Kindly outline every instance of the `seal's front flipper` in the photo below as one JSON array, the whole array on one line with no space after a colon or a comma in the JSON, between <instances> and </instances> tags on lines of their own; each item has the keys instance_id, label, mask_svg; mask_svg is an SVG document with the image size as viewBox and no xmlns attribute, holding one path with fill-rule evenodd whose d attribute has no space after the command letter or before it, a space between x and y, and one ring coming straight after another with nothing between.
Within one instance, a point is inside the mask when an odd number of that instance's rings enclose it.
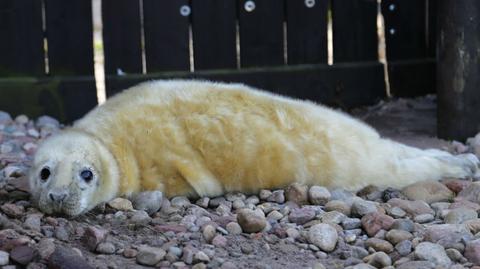
<instances>
[{"instance_id":1,"label":"seal's front flipper","mask_svg":"<svg viewBox=\"0 0 480 269\"><path fill-rule=\"evenodd\" d=\"M223 194L223 189L222 185L218 179L206 168L202 165L190 160L175 160L175 166L181 175L191 186L195 191L199 197L207 196L211 197L218 196Z\"/></svg>"}]
</instances>

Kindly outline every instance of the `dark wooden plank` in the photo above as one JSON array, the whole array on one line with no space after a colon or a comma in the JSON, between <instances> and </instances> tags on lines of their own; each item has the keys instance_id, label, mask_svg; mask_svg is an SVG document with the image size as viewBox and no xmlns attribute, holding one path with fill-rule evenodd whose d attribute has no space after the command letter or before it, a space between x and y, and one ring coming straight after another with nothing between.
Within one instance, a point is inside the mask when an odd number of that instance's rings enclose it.
<instances>
[{"instance_id":1,"label":"dark wooden plank","mask_svg":"<svg viewBox=\"0 0 480 269\"><path fill-rule=\"evenodd\" d=\"M333 44L334 62L372 61L378 60L378 41L376 21L377 13L377 0L332 0L332 17L333 39Z\"/></svg>"},{"instance_id":2,"label":"dark wooden plank","mask_svg":"<svg viewBox=\"0 0 480 269\"><path fill-rule=\"evenodd\" d=\"M435 75L436 62L434 58L422 58L424 59L404 60L400 60L392 62L389 62L388 67L390 90L392 95L396 97L413 97L422 96L428 94L432 94L436 92Z\"/></svg>"},{"instance_id":3,"label":"dark wooden plank","mask_svg":"<svg viewBox=\"0 0 480 269\"><path fill-rule=\"evenodd\" d=\"M439 10L439 31L441 37L438 43L437 85L438 97L438 135L443 138L461 140L471 137L480 131L480 119L479 115L480 93L478 87L480 83L480 12L480 1L472 0L458 0L454 1L444 0L438 0Z\"/></svg>"},{"instance_id":4,"label":"dark wooden plank","mask_svg":"<svg viewBox=\"0 0 480 269\"><path fill-rule=\"evenodd\" d=\"M341 64L331 66L323 65L307 65L285 66L265 68L254 68L234 70L220 70L189 72L177 72L161 73L143 76L138 75L114 76L107 78L110 82L109 94L112 95L138 83L144 81L156 79L190 78L229 82L239 82L284 95L302 99L306 99L346 108L372 104L385 97L385 88L383 67L380 63L370 62L369 63Z\"/></svg>"},{"instance_id":5,"label":"dark wooden plank","mask_svg":"<svg viewBox=\"0 0 480 269\"><path fill-rule=\"evenodd\" d=\"M138 0L102 0L103 37L104 46L105 70L105 74L116 74L121 72L128 73L142 73L142 59L141 36L140 9Z\"/></svg>"},{"instance_id":6,"label":"dark wooden plank","mask_svg":"<svg viewBox=\"0 0 480 269\"><path fill-rule=\"evenodd\" d=\"M71 123L85 114L97 105L97 100L95 88L95 82L93 77L62 77L26 78L18 77L0 79L0 95L4 98L0 98L0 110L7 111L13 115L25 114L31 117L37 117L41 115L49 115L56 118L65 123Z\"/></svg>"},{"instance_id":7,"label":"dark wooden plank","mask_svg":"<svg viewBox=\"0 0 480 269\"><path fill-rule=\"evenodd\" d=\"M381 5L385 23L385 36L387 57L388 61L396 60L415 59L421 58L426 56L428 39L426 29L427 31L427 7L426 0L384 0Z\"/></svg>"},{"instance_id":8,"label":"dark wooden plank","mask_svg":"<svg viewBox=\"0 0 480 269\"><path fill-rule=\"evenodd\" d=\"M286 0L287 34L288 64L321 63L327 63L328 54L327 47L327 20L328 0L308 0L304 1L294 0Z\"/></svg>"},{"instance_id":9,"label":"dark wooden plank","mask_svg":"<svg viewBox=\"0 0 480 269\"><path fill-rule=\"evenodd\" d=\"M60 0L45 0L45 8L48 48L49 70L52 75L94 75L93 47L92 5L91 1L81 0L72 0L68 1Z\"/></svg>"},{"instance_id":10,"label":"dark wooden plank","mask_svg":"<svg viewBox=\"0 0 480 269\"><path fill-rule=\"evenodd\" d=\"M147 72L154 72L170 70L190 70L189 45L189 17L191 9L188 5L188 0L170 0L166 1L150 0L143 0L144 20L145 44Z\"/></svg>"},{"instance_id":11,"label":"dark wooden plank","mask_svg":"<svg viewBox=\"0 0 480 269\"><path fill-rule=\"evenodd\" d=\"M239 13L240 51L241 67L271 66L284 64L283 28L284 14L284 5L283 0L239 0Z\"/></svg>"},{"instance_id":12,"label":"dark wooden plank","mask_svg":"<svg viewBox=\"0 0 480 269\"><path fill-rule=\"evenodd\" d=\"M437 41L437 33L438 7L437 0L425 0L427 1L428 11L428 21L427 34L429 38L428 41L427 48L427 52L429 57L436 57Z\"/></svg>"},{"instance_id":13,"label":"dark wooden plank","mask_svg":"<svg viewBox=\"0 0 480 269\"><path fill-rule=\"evenodd\" d=\"M0 32L1 36L0 47L0 76L40 75L45 74L45 64L43 46L42 13L41 1L36 0L2 0L0 3Z\"/></svg>"},{"instance_id":14,"label":"dark wooden plank","mask_svg":"<svg viewBox=\"0 0 480 269\"><path fill-rule=\"evenodd\" d=\"M236 0L192 0L192 26L193 34L194 62L195 70L206 69L237 68L236 43Z\"/></svg>"}]
</instances>

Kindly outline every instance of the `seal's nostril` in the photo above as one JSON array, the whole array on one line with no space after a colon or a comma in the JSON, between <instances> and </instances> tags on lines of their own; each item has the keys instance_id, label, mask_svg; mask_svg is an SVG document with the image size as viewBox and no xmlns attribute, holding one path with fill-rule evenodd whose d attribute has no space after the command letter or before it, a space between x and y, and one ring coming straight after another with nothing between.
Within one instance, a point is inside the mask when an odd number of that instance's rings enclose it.
<instances>
[{"instance_id":1,"label":"seal's nostril","mask_svg":"<svg viewBox=\"0 0 480 269\"><path fill-rule=\"evenodd\" d=\"M63 193L51 193L50 192L49 197L53 202L63 202L67 196L67 194Z\"/></svg>"}]
</instances>

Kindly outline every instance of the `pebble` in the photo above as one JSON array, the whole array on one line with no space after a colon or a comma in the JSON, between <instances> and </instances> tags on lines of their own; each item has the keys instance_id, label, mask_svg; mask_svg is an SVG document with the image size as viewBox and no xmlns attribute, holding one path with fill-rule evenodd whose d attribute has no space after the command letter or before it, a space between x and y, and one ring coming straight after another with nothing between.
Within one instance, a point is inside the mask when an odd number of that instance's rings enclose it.
<instances>
[{"instance_id":1,"label":"pebble","mask_svg":"<svg viewBox=\"0 0 480 269\"><path fill-rule=\"evenodd\" d=\"M187 197L183 196L179 196L172 198L171 201L170 200L171 206L179 208L186 207L190 205L191 204L189 199Z\"/></svg>"},{"instance_id":2,"label":"pebble","mask_svg":"<svg viewBox=\"0 0 480 269\"><path fill-rule=\"evenodd\" d=\"M303 208L294 209L291 211L288 217L290 222L292 222L301 225L306 223L314 218L315 218L316 213L314 209L310 207L301 207Z\"/></svg>"},{"instance_id":3,"label":"pebble","mask_svg":"<svg viewBox=\"0 0 480 269\"><path fill-rule=\"evenodd\" d=\"M452 261L456 262L465 263L467 261L463 256L458 250L453 248L450 248L445 250L447 255Z\"/></svg>"},{"instance_id":4,"label":"pebble","mask_svg":"<svg viewBox=\"0 0 480 269\"><path fill-rule=\"evenodd\" d=\"M378 212L375 212L364 215L361 220L362 224L362 226L366 232L369 236L373 236L379 231L382 229L385 230L389 230L392 225L394 221L395 220L391 217L387 215Z\"/></svg>"},{"instance_id":5,"label":"pebble","mask_svg":"<svg viewBox=\"0 0 480 269\"><path fill-rule=\"evenodd\" d=\"M323 251L329 252L333 251L336 245L338 240L338 236L337 231L334 227L328 224L321 223L314 225L309 229L308 234L308 241L318 247Z\"/></svg>"},{"instance_id":6,"label":"pebble","mask_svg":"<svg viewBox=\"0 0 480 269\"><path fill-rule=\"evenodd\" d=\"M127 258L133 258L137 256L138 252L137 250L130 248L126 248L123 252L123 256Z\"/></svg>"},{"instance_id":7,"label":"pebble","mask_svg":"<svg viewBox=\"0 0 480 269\"><path fill-rule=\"evenodd\" d=\"M287 187L285 191L286 199L288 201L290 201L299 205L309 204L308 203L308 188L306 185L298 183L293 183Z\"/></svg>"},{"instance_id":8,"label":"pebble","mask_svg":"<svg viewBox=\"0 0 480 269\"><path fill-rule=\"evenodd\" d=\"M326 212L322 213L320 219L321 217L322 222L327 223L332 223L339 224L344 222L347 217L342 213L341 212L333 211L329 211L331 212ZM352 223L348 221L347 220L347 225ZM359 218L358 221L359 222L360 222ZM355 224L352 225L355 226Z\"/></svg>"},{"instance_id":9,"label":"pebble","mask_svg":"<svg viewBox=\"0 0 480 269\"><path fill-rule=\"evenodd\" d=\"M392 244L385 240L377 238L370 238L365 241L365 246L368 248L372 248L376 251L381 251L386 253L390 253L392 252L394 248Z\"/></svg>"},{"instance_id":10,"label":"pebble","mask_svg":"<svg viewBox=\"0 0 480 269\"><path fill-rule=\"evenodd\" d=\"M429 180L425 181L421 181L410 185L406 187L401 192L411 200L420 200L424 201L429 204L437 202L445 202L450 200L453 198L454 194L450 189L443 184L437 181L431 181Z\"/></svg>"},{"instance_id":11,"label":"pebble","mask_svg":"<svg viewBox=\"0 0 480 269\"><path fill-rule=\"evenodd\" d=\"M146 211L140 210L136 210L138 211L133 212L130 218L130 221L135 224L138 225L145 225L151 222L152 220L152 219Z\"/></svg>"},{"instance_id":12,"label":"pebble","mask_svg":"<svg viewBox=\"0 0 480 269\"><path fill-rule=\"evenodd\" d=\"M196 201L196 205L197 205L203 208L208 208L210 200L210 198L208 197L203 197L201 198Z\"/></svg>"},{"instance_id":13,"label":"pebble","mask_svg":"<svg viewBox=\"0 0 480 269\"><path fill-rule=\"evenodd\" d=\"M22 265L26 265L32 261L35 255L35 253L34 249L28 246L18 246L14 248L13 248L11 252L10 253L10 259L15 262Z\"/></svg>"},{"instance_id":14,"label":"pebble","mask_svg":"<svg viewBox=\"0 0 480 269\"><path fill-rule=\"evenodd\" d=\"M411 253L412 248L413 246L412 242L408 240L405 240L400 242L395 245L395 249L401 256L405 256Z\"/></svg>"},{"instance_id":15,"label":"pebble","mask_svg":"<svg viewBox=\"0 0 480 269\"><path fill-rule=\"evenodd\" d=\"M146 211L148 214L152 214L160 210L163 200L163 193L159 191L144 191L146 192L141 192L134 197L133 202L133 207L138 210Z\"/></svg>"},{"instance_id":16,"label":"pebble","mask_svg":"<svg viewBox=\"0 0 480 269\"><path fill-rule=\"evenodd\" d=\"M240 234L242 233L242 229L240 225L236 222L229 222L226 226L226 230L227 230L229 234L235 235Z\"/></svg>"},{"instance_id":17,"label":"pebble","mask_svg":"<svg viewBox=\"0 0 480 269\"><path fill-rule=\"evenodd\" d=\"M60 269L93 269L94 267L89 264L83 257L79 255L77 251L71 248L60 247L55 249L55 250L48 260L48 264L49 268Z\"/></svg>"},{"instance_id":18,"label":"pebble","mask_svg":"<svg viewBox=\"0 0 480 269\"><path fill-rule=\"evenodd\" d=\"M277 221L283 218L283 215L279 212L276 210L272 211L267 215L267 218L268 220Z\"/></svg>"},{"instance_id":19,"label":"pebble","mask_svg":"<svg viewBox=\"0 0 480 269\"><path fill-rule=\"evenodd\" d=\"M41 231L41 219L43 216L43 214L28 214L23 224L23 228L24 227L27 229L33 230L39 232Z\"/></svg>"},{"instance_id":20,"label":"pebble","mask_svg":"<svg viewBox=\"0 0 480 269\"><path fill-rule=\"evenodd\" d=\"M194 256L194 261L201 262L206 262L206 263L210 262L210 258L202 251L198 251Z\"/></svg>"},{"instance_id":21,"label":"pebble","mask_svg":"<svg viewBox=\"0 0 480 269\"><path fill-rule=\"evenodd\" d=\"M262 200L267 200L272 194L273 193L269 190L261 189L263 190L260 190L259 194L259 198Z\"/></svg>"},{"instance_id":22,"label":"pebble","mask_svg":"<svg viewBox=\"0 0 480 269\"><path fill-rule=\"evenodd\" d=\"M59 128L60 124L59 121L52 117L44 115L39 117L36 122L36 126L39 128L49 127L52 128Z\"/></svg>"},{"instance_id":23,"label":"pebble","mask_svg":"<svg viewBox=\"0 0 480 269\"><path fill-rule=\"evenodd\" d=\"M156 264L162 260L165 256L166 255L166 251L160 248L144 246L139 249L139 250L136 256L136 262L142 265L152 266Z\"/></svg>"},{"instance_id":24,"label":"pebble","mask_svg":"<svg viewBox=\"0 0 480 269\"><path fill-rule=\"evenodd\" d=\"M429 261L408 261L403 263L402 263L397 266L396 265L396 269L435 269L436 267L434 263Z\"/></svg>"},{"instance_id":25,"label":"pebble","mask_svg":"<svg viewBox=\"0 0 480 269\"><path fill-rule=\"evenodd\" d=\"M413 238L413 236L410 232L401 230L393 229L386 233L386 239L394 245L395 245L400 242L405 240L409 240Z\"/></svg>"},{"instance_id":26,"label":"pebble","mask_svg":"<svg viewBox=\"0 0 480 269\"><path fill-rule=\"evenodd\" d=\"M127 199L121 198L116 198L106 203L112 208L118 210L125 211L129 211L133 210L133 206L131 201Z\"/></svg>"},{"instance_id":27,"label":"pebble","mask_svg":"<svg viewBox=\"0 0 480 269\"><path fill-rule=\"evenodd\" d=\"M332 200L325 204L325 210L328 211L337 211L342 213L348 216L351 214L351 205L350 205L343 201L339 200Z\"/></svg>"},{"instance_id":28,"label":"pebble","mask_svg":"<svg viewBox=\"0 0 480 269\"><path fill-rule=\"evenodd\" d=\"M435 243L439 243L445 247L451 247L456 243L461 242L466 239L472 236L470 232L465 225L457 224L439 224L433 225L427 227L425 231L425 240Z\"/></svg>"},{"instance_id":29,"label":"pebble","mask_svg":"<svg viewBox=\"0 0 480 269\"><path fill-rule=\"evenodd\" d=\"M9 262L9 253L5 252L0 250L0 266L7 265Z\"/></svg>"},{"instance_id":30,"label":"pebble","mask_svg":"<svg viewBox=\"0 0 480 269\"><path fill-rule=\"evenodd\" d=\"M377 208L376 203L375 203L371 201L367 201L360 198L358 198L354 200L354 201L351 208L351 213L356 216L360 216L361 217L369 213L377 212Z\"/></svg>"},{"instance_id":31,"label":"pebble","mask_svg":"<svg viewBox=\"0 0 480 269\"><path fill-rule=\"evenodd\" d=\"M468 260L468 261L478 265L479 263L480 265L480 239L477 239L466 243L466 245L464 255Z\"/></svg>"},{"instance_id":32,"label":"pebble","mask_svg":"<svg viewBox=\"0 0 480 269\"><path fill-rule=\"evenodd\" d=\"M387 203L391 206L394 207L398 207L405 211L408 214L416 216L416 215L425 214L431 214L433 215L435 213L426 202L422 201L414 201L404 200L397 198L392 198L394 199L390 199Z\"/></svg>"},{"instance_id":33,"label":"pebble","mask_svg":"<svg viewBox=\"0 0 480 269\"><path fill-rule=\"evenodd\" d=\"M216 235L212 240L211 244L217 247L225 247L227 244L227 239L222 235Z\"/></svg>"},{"instance_id":34,"label":"pebble","mask_svg":"<svg viewBox=\"0 0 480 269\"><path fill-rule=\"evenodd\" d=\"M101 242L103 243L99 243L96 249L97 252L103 254L111 254L115 253L116 248L115 247L112 243L108 242Z\"/></svg>"},{"instance_id":35,"label":"pebble","mask_svg":"<svg viewBox=\"0 0 480 269\"><path fill-rule=\"evenodd\" d=\"M455 199L458 200L467 200L471 202L478 203L476 204L480 203L480 182L476 181L478 182L474 182L467 187L469 188L466 188L460 192L458 194Z\"/></svg>"},{"instance_id":36,"label":"pebble","mask_svg":"<svg viewBox=\"0 0 480 269\"><path fill-rule=\"evenodd\" d=\"M459 224L463 223L468 220L478 219L478 214L475 210L467 208L464 208L460 207L462 208L457 208L450 210L444 218L444 222L450 224Z\"/></svg>"},{"instance_id":37,"label":"pebble","mask_svg":"<svg viewBox=\"0 0 480 269\"><path fill-rule=\"evenodd\" d=\"M433 221L435 218L433 214L419 214L421 215L417 215L414 217L414 221L418 223L425 223Z\"/></svg>"},{"instance_id":38,"label":"pebble","mask_svg":"<svg viewBox=\"0 0 480 269\"><path fill-rule=\"evenodd\" d=\"M283 203L285 202L285 199L284 190L274 190L271 195L266 199L268 202Z\"/></svg>"},{"instance_id":39,"label":"pebble","mask_svg":"<svg viewBox=\"0 0 480 269\"><path fill-rule=\"evenodd\" d=\"M48 260L49 258L55 250L55 248L54 239L48 238L44 238L39 241L38 244L37 250L40 257L45 260Z\"/></svg>"},{"instance_id":40,"label":"pebble","mask_svg":"<svg viewBox=\"0 0 480 269\"><path fill-rule=\"evenodd\" d=\"M204 238L206 242L210 243L212 241L216 234L216 228L212 225L206 225L203 229L202 233Z\"/></svg>"},{"instance_id":41,"label":"pebble","mask_svg":"<svg viewBox=\"0 0 480 269\"><path fill-rule=\"evenodd\" d=\"M361 219L355 218L349 218L347 217L342 220L342 225L344 229L349 230L360 228L362 224L361 223Z\"/></svg>"},{"instance_id":42,"label":"pebble","mask_svg":"<svg viewBox=\"0 0 480 269\"><path fill-rule=\"evenodd\" d=\"M101 228L99 228L92 226L90 226L85 229L85 232L82 238L82 240L84 244L88 249L92 251L96 249L97 245L104 240L107 233L107 231Z\"/></svg>"},{"instance_id":43,"label":"pebble","mask_svg":"<svg viewBox=\"0 0 480 269\"><path fill-rule=\"evenodd\" d=\"M267 223L266 219L264 215L261 211L257 210L254 211L249 209L241 209L237 214L237 220L243 231L247 233L256 233L261 231L266 227Z\"/></svg>"},{"instance_id":44,"label":"pebble","mask_svg":"<svg viewBox=\"0 0 480 269\"><path fill-rule=\"evenodd\" d=\"M7 216L14 218L19 218L23 215L25 211L23 207L15 205L16 204L6 203L8 204L3 204L0 208Z\"/></svg>"},{"instance_id":45,"label":"pebble","mask_svg":"<svg viewBox=\"0 0 480 269\"><path fill-rule=\"evenodd\" d=\"M402 231L412 232L414 231L415 225L413 221L409 219L396 219L393 223L391 227L391 229L404 230Z\"/></svg>"},{"instance_id":46,"label":"pebble","mask_svg":"<svg viewBox=\"0 0 480 269\"><path fill-rule=\"evenodd\" d=\"M328 203L331 198L331 195L327 188L319 186L312 186L308 191L308 198L311 204L318 205L324 205Z\"/></svg>"},{"instance_id":47,"label":"pebble","mask_svg":"<svg viewBox=\"0 0 480 269\"><path fill-rule=\"evenodd\" d=\"M451 264L452 263L450 259L447 255L444 249L441 245L432 243L430 242L422 242L415 247L415 252L414 250L415 256L419 259L429 261L430 261L439 266L443 266L448 268Z\"/></svg>"},{"instance_id":48,"label":"pebble","mask_svg":"<svg viewBox=\"0 0 480 269\"><path fill-rule=\"evenodd\" d=\"M390 257L384 252L379 251L364 258L363 261L377 268L384 268L384 267L392 265L392 261Z\"/></svg>"}]
</instances>

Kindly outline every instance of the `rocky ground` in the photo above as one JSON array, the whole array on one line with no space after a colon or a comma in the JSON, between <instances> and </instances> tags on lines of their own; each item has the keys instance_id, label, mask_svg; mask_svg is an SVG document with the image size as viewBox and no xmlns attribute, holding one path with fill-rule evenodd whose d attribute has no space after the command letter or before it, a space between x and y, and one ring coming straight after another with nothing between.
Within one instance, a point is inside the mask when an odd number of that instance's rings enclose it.
<instances>
[{"instance_id":1,"label":"rocky ground","mask_svg":"<svg viewBox=\"0 0 480 269\"><path fill-rule=\"evenodd\" d=\"M150 267L171 268L401 268L480 268L480 230L480 220L477 215L480 210L480 184L465 180L451 179L440 182L421 182L400 190L370 186L356 193L319 186L308 187L296 184L280 190L263 190L253 195L234 193L211 199L207 198L191 201L183 197L165 199L160 192L146 192L131 200L117 198L80 217L72 219L44 215L29 203L29 190L25 175L38 142L61 128L56 119L41 117L33 121L24 116L18 116L12 120L8 114L0 112L0 267L4 269L17 268L138 268ZM375 125L388 137L390 131L401 140L422 146L434 145L447 148L458 153L473 152L480 156L480 134L463 144L458 142L449 143L428 137L428 133L417 134L415 127L424 128L429 125L417 122L424 114L409 118L407 111L430 112L434 99L429 97L415 100L400 100L357 111L356 115ZM388 125L399 115L409 120L404 124ZM414 126L403 132L394 129L410 125Z\"/></svg>"}]
</instances>

